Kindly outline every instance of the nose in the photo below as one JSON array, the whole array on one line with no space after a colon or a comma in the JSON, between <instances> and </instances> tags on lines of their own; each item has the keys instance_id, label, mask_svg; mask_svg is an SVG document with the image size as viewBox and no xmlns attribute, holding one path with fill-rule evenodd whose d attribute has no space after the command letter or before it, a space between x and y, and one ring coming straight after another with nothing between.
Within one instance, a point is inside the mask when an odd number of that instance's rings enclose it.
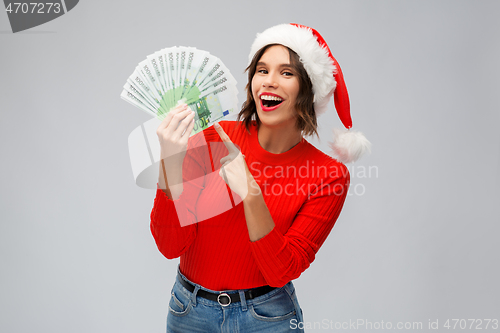
<instances>
[{"instance_id":1,"label":"nose","mask_svg":"<svg viewBox=\"0 0 500 333\"><path fill-rule=\"evenodd\" d=\"M268 74L265 78L262 84L263 87L269 87L276 88L278 87L278 83L274 75L272 74Z\"/></svg>"}]
</instances>

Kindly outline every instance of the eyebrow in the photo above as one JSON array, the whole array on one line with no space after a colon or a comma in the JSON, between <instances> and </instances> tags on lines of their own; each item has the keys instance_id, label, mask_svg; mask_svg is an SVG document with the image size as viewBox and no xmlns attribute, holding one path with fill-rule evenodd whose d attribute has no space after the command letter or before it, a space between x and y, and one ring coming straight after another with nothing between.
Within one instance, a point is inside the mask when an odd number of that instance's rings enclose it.
<instances>
[{"instance_id":1,"label":"eyebrow","mask_svg":"<svg viewBox=\"0 0 500 333\"><path fill-rule=\"evenodd\" d=\"M280 63L279 68L292 68L292 65L290 64L281 64ZM259 61L256 66L266 66L268 65L264 62Z\"/></svg>"}]
</instances>

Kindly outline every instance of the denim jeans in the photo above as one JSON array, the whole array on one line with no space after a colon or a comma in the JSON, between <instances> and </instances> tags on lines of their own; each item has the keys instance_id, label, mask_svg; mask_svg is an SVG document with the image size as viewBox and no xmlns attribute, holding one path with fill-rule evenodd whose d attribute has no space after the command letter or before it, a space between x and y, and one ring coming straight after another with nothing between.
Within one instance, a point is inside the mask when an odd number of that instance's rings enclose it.
<instances>
[{"instance_id":1,"label":"denim jeans","mask_svg":"<svg viewBox=\"0 0 500 333\"><path fill-rule=\"evenodd\" d=\"M219 293L205 288L188 280L179 270L177 278L172 289L167 320L167 333L209 333L213 332L228 333L238 332L243 333L251 333L256 332L263 333L270 332L274 333L289 332L304 332L295 324L303 321L302 313L296 296L295 289L291 281L281 288L277 288L261 296L249 300L245 300L245 289L239 290L225 290L226 294L239 292L241 301L222 306L216 301L209 300L196 295L199 289ZM196 288L191 294L178 280L183 279L193 284Z\"/></svg>"}]
</instances>

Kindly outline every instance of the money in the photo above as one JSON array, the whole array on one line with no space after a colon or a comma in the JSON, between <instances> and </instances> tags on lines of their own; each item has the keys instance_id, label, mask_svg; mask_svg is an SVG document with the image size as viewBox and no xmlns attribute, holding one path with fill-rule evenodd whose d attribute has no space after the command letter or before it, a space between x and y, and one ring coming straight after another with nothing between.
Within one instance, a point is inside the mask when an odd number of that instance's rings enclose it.
<instances>
[{"instance_id":1,"label":"money","mask_svg":"<svg viewBox=\"0 0 500 333\"><path fill-rule=\"evenodd\" d=\"M149 114L155 110L150 108L145 104L138 98L132 93L126 90L123 90L121 94L121 98Z\"/></svg>"},{"instance_id":2,"label":"money","mask_svg":"<svg viewBox=\"0 0 500 333\"><path fill-rule=\"evenodd\" d=\"M140 62L130 77L128 78L121 94L121 98L145 112L162 120L178 103L186 103L195 113L195 125L191 136L213 125L213 123L237 112L237 94L236 81L222 61L208 52L191 47L175 47L165 48L150 55Z\"/></svg>"}]
</instances>

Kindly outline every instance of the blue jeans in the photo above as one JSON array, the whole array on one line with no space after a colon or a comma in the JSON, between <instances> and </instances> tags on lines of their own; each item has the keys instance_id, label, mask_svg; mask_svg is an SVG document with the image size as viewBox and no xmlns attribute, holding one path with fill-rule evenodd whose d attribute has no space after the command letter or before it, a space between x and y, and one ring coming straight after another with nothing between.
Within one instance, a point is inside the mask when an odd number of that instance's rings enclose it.
<instances>
[{"instance_id":1,"label":"blue jeans","mask_svg":"<svg viewBox=\"0 0 500 333\"><path fill-rule=\"evenodd\" d=\"M179 270L177 278L172 289L167 320L167 333L209 333L213 332L228 333L238 332L243 333L249 333L256 332L260 333L303 332L296 324L303 322L302 312L295 293L295 289L291 281L281 288L277 288L264 295L249 300L245 300L245 290L226 290L227 293L239 292L241 301L222 306L217 302L196 296L199 289L219 293L205 288L188 280ZM196 286L192 294L178 280L182 278Z\"/></svg>"}]
</instances>

